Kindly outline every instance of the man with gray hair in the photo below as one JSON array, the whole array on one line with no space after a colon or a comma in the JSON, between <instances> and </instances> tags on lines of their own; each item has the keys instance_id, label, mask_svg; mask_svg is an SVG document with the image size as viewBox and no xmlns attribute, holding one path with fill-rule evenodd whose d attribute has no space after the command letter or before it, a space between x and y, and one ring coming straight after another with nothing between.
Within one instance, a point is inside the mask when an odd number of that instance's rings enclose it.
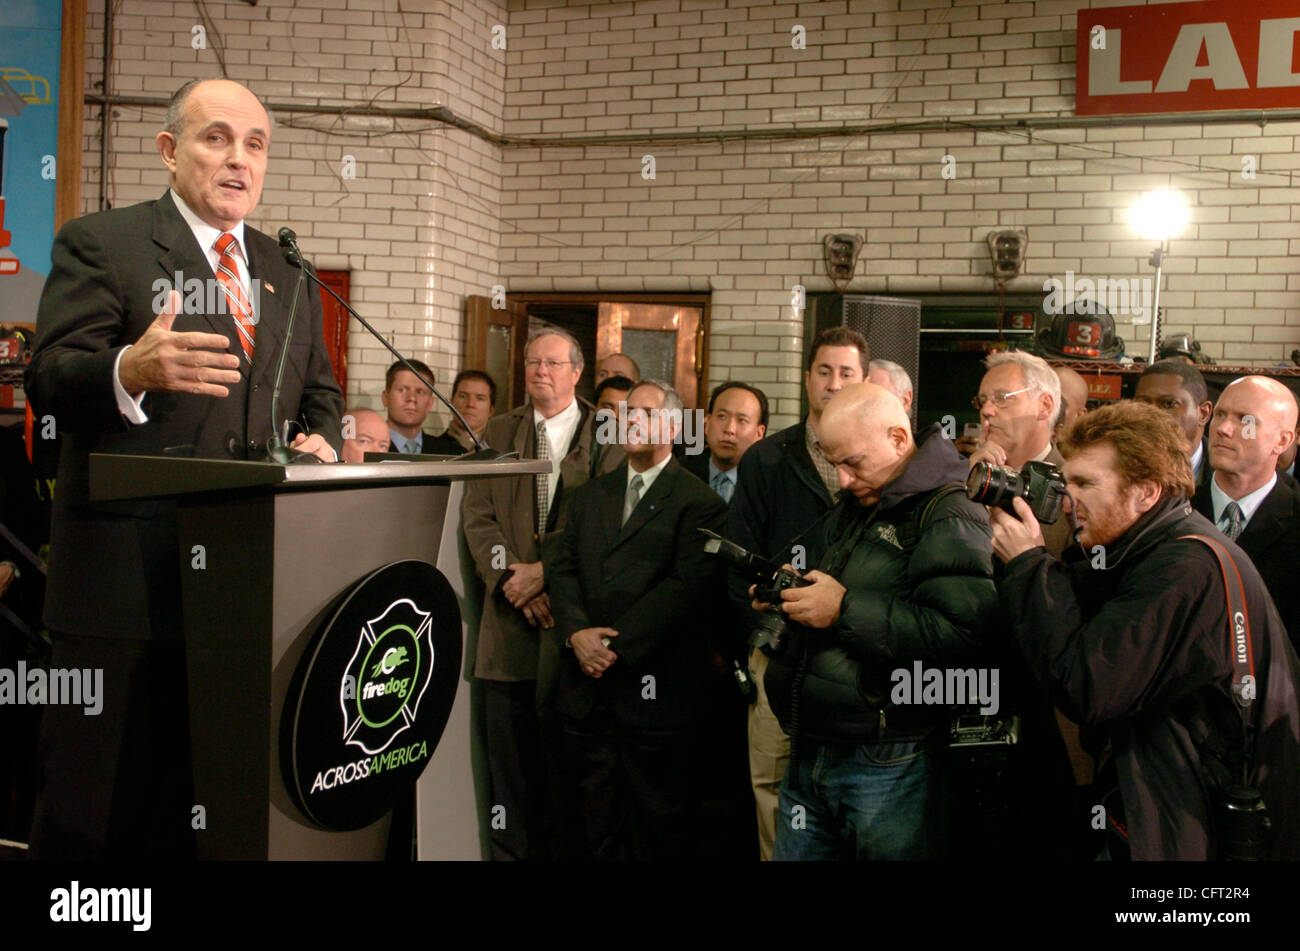
<instances>
[{"instance_id":1,"label":"man with gray hair","mask_svg":"<svg viewBox=\"0 0 1300 951\"><path fill-rule=\"evenodd\" d=\"M290 420L300 420L311 434L296 437L290 447L332 463L342 447L342 399L323 336L320 294L297 286L301 272L287 265L274 238L253 228L273 139L270 116L251 90L228 79L189 82L176 92L155 144L170 186L158 199L70 220L58 233L37 317L37 338L24 383L32 408L57 420L61 448L44 619L53 637L52 667L103 670L105 702L101 716L87 717L67 705L46 706L42 723L41 777L31 839L32 855L44 859L186 858L194 855L192 776L175 504L153 500L106 501L90 497L90 457L103 453L159 455L166 447L187 447L195 456L229 460L263 460ZM285 359L282 392L272 386L276 364ZM288 335L288 313L298 307L292 335ZM274 417L272 391L280 393Z\"/></svg>"},{"instance_id":2,"label":"man with gray hair","mask_svg":"<svg viewBox=\"0 0 1300 951\"><path fill-rule=\"evenodd\" d=\"M548 327L531 336L525 350L525 383L530 402L489 420L483 439L493 450L517 452L522 459L551 459L551 472L543 475L475 480L467 484L463 506L463 531L486 591L473 671L483 687L491 804L505 808L503 827L491 826L493 859L538 859L570 857L565 830L576 836L560 731L554 712L554 692L560 657L554 639L540 633L552 627L552 607L543 566L543 552L563 527L564 497L588 479L593 442L594 407L575 396L575 389L585 363L579 343L564 330Z\"/></svg>"},{"instance_id":3,"label":"man with gray hair","mask_svg":"<svg viewBox=\"0 0 1300 951\"><path fill-rule=\"evenodd\" d=\"M971 467L980 462L1019 470L1030 460L1045 461L1060 467L1065 462L1052 443L1052 434L1061 402L1061 383L1055 372L1042 358L1020 351L1001 351L990 354L985 362L987 369L973 403L981 418L980 443L969 459ZM1042 526L1047 548L1058 558L1074 538L1069 519L1064 513L1054 524Z\"/></svg>"},{"instance_id":4,"label":"man with gray hair","mask_svg":"<svg viewBox=\"0 0 1300 951\"><path fill-rule=\"evenodd\" d=\"M884 359L872 358L869 363L867 381L888 390L900 399L906 413L910 414L914 397L913 384L906 370L896 362Z\"/></svg>"},{"instance_id":5,"label":"man with gray hair","mask_svg":"<svg viewBox=\"0 0 1300 951\"><path fill-rule=\"evenodd\" d=\"M691 859L697 842L697 814L702 786L695 755L711 671L709 643L718 619L711 603L725 584L721 563L705 553L702 528L721 533L726 520L727 505L706 485L686 472L671 454L681 424L682 402L669 383L645 378L627 394L628 425L622 441L627 461L614 471L588 481L567 498L570 513L559 541L545 556L558 642L566 647L557 699L569 754L581 777L578 811L584 822L587 857L598 860Z\"/></svg>"}]
</instances>

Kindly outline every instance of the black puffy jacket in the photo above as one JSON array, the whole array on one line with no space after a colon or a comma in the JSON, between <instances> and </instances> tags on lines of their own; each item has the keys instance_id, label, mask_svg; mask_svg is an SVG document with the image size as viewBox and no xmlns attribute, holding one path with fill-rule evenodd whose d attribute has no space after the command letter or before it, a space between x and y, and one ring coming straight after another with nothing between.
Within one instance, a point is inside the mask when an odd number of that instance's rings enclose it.
<instances>
[{"instance_id":1,"label":"black puffy jacket","mask_svg":"<svg viewBox=\"0 0 1300 951\"><path fill-rule=\"evenodd\" d=\"M968 500L963 491L943 493L921 523L920 515L936 491L966 478L968 465L934 424L918 434L918 449L901 475L885 487L877 504L867 509L849 500L835 528L829 549L819 565L847 588L836 628L808 631L802 652L770 660L764 680L771 704L785 732L819 742L847 744L922 738L948 717L948 708L929 706L895 706L890 703L893 671L920 661L926 667L968 667L982 656L986 632L996 620L998 610L991 557L991 534L986 509ZM827 569L841 561L844 566L834 572Z\"/></svg>"}]
</instances>

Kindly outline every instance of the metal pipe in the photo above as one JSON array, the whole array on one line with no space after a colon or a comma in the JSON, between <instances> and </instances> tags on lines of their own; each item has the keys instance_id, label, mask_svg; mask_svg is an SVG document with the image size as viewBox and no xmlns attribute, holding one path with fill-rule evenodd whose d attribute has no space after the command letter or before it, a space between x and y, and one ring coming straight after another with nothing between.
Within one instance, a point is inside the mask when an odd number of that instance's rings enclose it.
<instances>
[{"instance_id":1,"label":"metal pipe","mask_svg":"<svg viewBox=\"0 0 1300 951\"><path fill-rule=\"evenodd\" d=\"M104 0L104 19L102 69L103 105L101 117L100 176L100 210L107 210L109 206L107 190L112 100L111 79L113 0Z\"/></svg>"},{"instance_id":2,"label":"metal pipe","mask_svg":"<svg viewBox=\"0 0 1300 951\"><path fill-rule=\"evenodd\" d=\"M1246 122L1266 126L1268 122L1300 121L1300 109L1242 110L1138 116L1070 116L1016 119L941 119L847 126L676 133L645 133L591 136L533 137L509 136L495 133L474 122L458 117L447 106L409 107L353 106L266 102L268 112L429 120L459 128L495 145L506 147L575 147L653 142L714 142L722 140L796 139L822 137L842 137L913 132L1003 131L1162 125L1196 125ZM87 93L86 103L166 108L170 99L163 97Z\"/></svg>"}]
</instances>

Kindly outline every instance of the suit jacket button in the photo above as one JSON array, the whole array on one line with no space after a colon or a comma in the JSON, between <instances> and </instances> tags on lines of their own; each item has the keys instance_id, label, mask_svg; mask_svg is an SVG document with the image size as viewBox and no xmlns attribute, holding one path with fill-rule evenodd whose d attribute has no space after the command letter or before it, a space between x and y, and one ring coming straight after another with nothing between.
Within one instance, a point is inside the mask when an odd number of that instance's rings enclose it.
<instances>
[{"instance_id":1,"label":"suit jacket button","mask_svg":"<svg viewBox=\"0 0 1300 951\"><path fill-rule=\"evenodd\" d=\"M254 384L252 387L252 391L255 392L260 389L260 384Z\"/></svg>"},{"instance_id":2,"label":"suit jacket button","mask_svg":"<svg viewBox=\"0 0 1300 951\"><path fill-rule=\"evenodd\" d=\"M249 440L248 447L250 451L256 451L257 447L257 443L256 440Z\"/></svg>"}]
</instances>

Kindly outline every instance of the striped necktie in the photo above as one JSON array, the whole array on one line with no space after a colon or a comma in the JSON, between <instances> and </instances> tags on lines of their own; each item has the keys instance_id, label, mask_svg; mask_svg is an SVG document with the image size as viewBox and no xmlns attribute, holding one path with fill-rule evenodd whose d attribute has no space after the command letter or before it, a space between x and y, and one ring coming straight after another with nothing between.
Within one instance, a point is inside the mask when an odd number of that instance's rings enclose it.
<instances>
[{"instance_id":1,"label":"striped necktie","mask_svg":"<svg viewBox=\"0 0 1300 951\"><path fill-rule=\"evenodd\" d=\"M247 361L251 365L255 347L256 327L250 303L239 278L235 255L241 252L233 233L222 233L213 245L219 255L217 278L224 289L229 307L237 326L239 339Z\"/></svg>"},{"instance_id":2,"label":"striped necktie","mask_svg":"<svg viewBox=\"0 0 1300 951\"><path fill-rule=\"evenodd\" d=\"M1230 501L1221 514L1220 522L1223 526L1222 530L1227 537L1235 541L1240 535L1242 531L1242 512L1236 501Z\"/></svg>"},{"instance_id":3,"label":"striped necktie","mask_svg":"<svg viewBox=\"0 0 1300 951\"><path fill-rule=\"evenodd\" d=\"M549 474L539 473L536 477L535 485L538 520L538 535L545 534L549 509ZM544 420L538 422L536 427L537 447L536 456L538 460L548 460L552 458L550 448L549 438L546 432L546 425Z\"/></svg>"}]
</instances>

